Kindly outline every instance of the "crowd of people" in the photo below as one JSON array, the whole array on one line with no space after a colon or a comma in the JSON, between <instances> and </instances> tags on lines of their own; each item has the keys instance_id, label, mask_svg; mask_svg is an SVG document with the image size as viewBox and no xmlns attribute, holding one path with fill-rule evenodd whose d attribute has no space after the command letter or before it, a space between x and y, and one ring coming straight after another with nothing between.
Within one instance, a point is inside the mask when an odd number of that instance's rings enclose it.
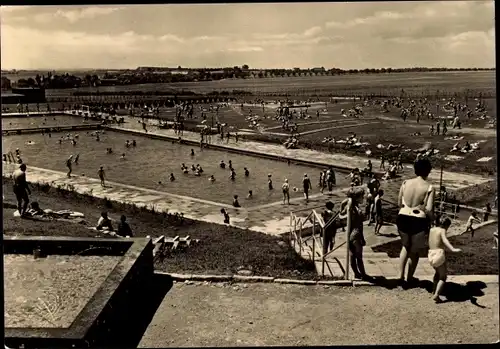
<instances>
[{"instance_id":1,"label":"crowd of people","mask_svg":"<svg viewBox=\"0 0 500 349\"><path fill-rule=\"evenodd\" d=\"M445 247L454 252L460 251L452 247L446 237L446 232L451 224L451 219L445 216L435 217L434 206L436 195L435 188L426 180L432 168L428 156L431 148L424 153L418 156L414 164L415 178L404 181L400 189L398 200L399 210L396 223L403 247L400 256L400 282L407 286L415 281L414 275L422 248L428 243L429 249L428 258L431 265L436 269L433 299L438 302L446 278ZM366 244L363 232L363 222L368 220L368 225L374 224L374 234L379 235L384 222L384 215L382 201L384 194L379 181L374 175L373 165L369 159L366 167L361 170L355 168L347 176L351 182L351 188L347 194L348 198L341 203L339 212L342 216L350 206L351 228L349 235L349 247L351 255L351 265L356 277L367 278L362 257L363 248ZM408 107L402 105L406 102L401 98L393 98L385 101L366 99L364 105L380 105L384 111L392 107L400 108L403 121L413 116L418 123L423 116L434 121L439 113L439 104L436 105L436 114L432 113L430 104L425 98L417 101L410 100ZM30 191L26 181L26 166L23 162L19 149L14 153L10 152L3 154L3 161L21 164L14 174L14 191L18 204L18 211L22 216L29 212L28 207ZM294 130L293 120L310 118L306 104L302 110L283 105L276 110L276 119L281 120L283 129ZM381 178L385 180L396 178L403 169L402 152L390 158L385 155L381 156L380 168L387 172ZM309 194L313 187L309 176L305 173L299 188L292 186L286 178L281 186L283 197L283 204L290 204L290 190L303 192L305 201L309 201ZM182 119L196 118L193 104L185 103L176 108L174 128L181 136L184 129ZM451 108L454 114L452 128L462 128L459 112L471 119L472 111L466 104L461 104L450 98L442 108ZM332 166L320 172L317 184L322 194L326 188L331 192L336 184L336 176ZM142 117L146 113L157 115L162 104L143 105L126 104L115 107L128 109L134 115L134 108L139 107ZM446 135L448 131L448 120L439 118L430 128L430 135ZM467 233L474 237L473 224L488 220L492 206L486 206L483 221L477 217L477 213L473 213L467 223ZM182 173L187 175L191 172L195 176L201 176L204 171L200 164L193 164L189 167L182 163L181 168ZM113 231L113 225L104 211L95 229ZM132 236L132 230L122 215L117 234L121 236ZM237 142L238 135L224 132L227 125L219 122L218 117L215 124L222 140L226 134L227 142L233 134ZM219 166L222 171L229 167L228 179L235 182L237 175L230 159L228 166L222 160ZM333 224L328 231L327 249L333 249L336 230L341 226ZM67 174L71 178L73 164L78 165L79 153L71 156L66 160ZM74 148L78 141L78 134L68 134L58 140L60 145L68 141ZM327 202L323 216L326 223L334 215L333 210L335 205L331 202ZM362 143L361 138L353 134L345 139L346 147ZM475 149L475 145L467 142L463 148L456 143L452 151L468 151ZM99 167L98 174L102 186L105 186L106 175L103 167ZM352 116L359 116L363 114L362 106L356 106L350 111ZM473 112L486 116L484 106L479 102ZM285 145L291 148L298 146L298 138L291 138ZM86 132L98 142L103 131ZM269 190L274 190L272 173L267 177L267 186ZM227 210L221 209L224 223L229 224L230 218ZM238 195L233 195L233 207L237 208L241 207ZM200 145L207 141L208 133L200 132ZM135 140L127 140L125 148L138 146ZM111 103L107 110L104 104L96 108L105 111L109 111L116 106ZM206 110L200 107L200 117L206 121ZM212 183L216 182L215 174L211 174L207 179ZM337 144L334 138L325 138L324 142ZM31 214L38 212L39 206L31 207ZM209 109L213 113L218 114L219 106ZM245 167L243 173L246 177L250 176L250 171ZM364 178L368 178L367 189L363 189ZM174 174L170 173L169 181L176 181ZM247 198L252 198L254 192L249 189ZM113 148L106 148L107 154L113 154ZM121 153L120 159L125 160L125 153ZM77 106L69 106L73 111ZM191 156L195 155L192 148ZM405 279L406 267L408 271ZM365 207L361 207L364 201Z\"/></svg>"}]
</instances>

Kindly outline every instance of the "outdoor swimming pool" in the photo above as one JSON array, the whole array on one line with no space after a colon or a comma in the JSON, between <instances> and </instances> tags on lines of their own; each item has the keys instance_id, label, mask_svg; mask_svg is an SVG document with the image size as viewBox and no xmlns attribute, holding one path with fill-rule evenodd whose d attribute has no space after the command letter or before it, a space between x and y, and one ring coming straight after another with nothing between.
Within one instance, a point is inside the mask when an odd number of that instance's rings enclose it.
<instances>
[{"instance_id":1,"label":"outdoor swimming pool","mask_svg":"<svg viewBox=\"0 0 500 349\"><path fill-rule=\"evenodd\" d=\"M51 138L37 134L4 136L2 140L3 144L3 152L14 151L18 147L21 151L21 157L28 166L28 180L29 178L29 166L33 166L66 172L66 159L71 155L79 154L79 165L73 165L73 174L97 178L97 170L103 165L109 181L224 203L231 203L233 195L239 195L241 205L247 205L245 198L249 190L253 191L252 205L274 202L282 199L281 186L287 177L291 187L301 188L302 176L307 173L313 185L312 194L320 192L317 186L320 168L298 165L289 165L285 162L209 149L201 150L197 147L179 144L138 135L134 136L106 130L97 142L91 131L80 131L76 146L72 146L70 141L65 139L60 146L58 140L68 133L53 133ZM200 164L205 171L199 178L192 172L185 174L180 170L183 162L190 168L192 164ZM229 178L229 169L222 170L218 165L222 159L227 165L230 159L236 172L236 178L233 182ZM344 174L338 173L337 178L337 186L349 186ZM125 141L134 139L138 142L136 147L125 148ZM267 174L272 174L274 190L268 190ZM303 195L300 191L290 191L291 197L299 197ZM244 177L244 166L251 172L249 177ZM173 173L176 179L173 183L169 181L169 173ZM208 179L213 174L217 180L212 184ZM110 146L113 150L113 155L105 152ZM122 153L126 154L125 160L119 159ZM194 148L195 156L190 155L190 150Z\"/></svg>"}]
</instances>

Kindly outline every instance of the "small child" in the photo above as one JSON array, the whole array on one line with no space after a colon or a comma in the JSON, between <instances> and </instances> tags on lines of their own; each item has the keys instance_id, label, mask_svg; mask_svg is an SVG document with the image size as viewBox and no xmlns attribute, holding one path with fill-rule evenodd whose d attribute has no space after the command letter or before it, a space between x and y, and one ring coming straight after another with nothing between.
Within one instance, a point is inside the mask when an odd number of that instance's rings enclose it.
<instances>
[{"instance_id":1,"label":"small child","mask_svg":"<svg viewBox=\"0 0 500 349\"><path fill-rule=\"evenodd\" d=\"M270 177L272 177L271 174L268 174L268 186L269 190L273 190L272 178Z\"/></svg>"},{"instance_id":2,"label":"small child","mask_svg":"<svg viewBox=\"0 0 500 349\"><path fill-rule=\"evenodd\" d=\"M225 209L223 207L220 212L221 212L222 215L223 213L224 218L224 222L225 224L229 224L230 223L230 219L229 215Z\"/></svg>"},{"instance_id":3,"label":"small child","mask_svg":"<svg viewBox=\"0 0 500 349\"><path fill-rule=\"evenodd\" d=\"M440 225L430 229L429 238L429 247L428 258L429 262L436 272L434 276L434 286L432 299L437 303L441 302L440 295L444 287L446 281L447 275L445 252L444 247L446 247L453 252L461 252L461 250L453 247L450 243L446 236L447 231L451 224L451 218L446 217L441 220Z\"/></svg>"},{"instance_id":4,"label":"small child","mask_svg":"<svg viewBox=\"0 0 500 349\"><path fill-rule=\"evenodd\" d=\"M471 238L475 237L474 236L475 231L473 227L473 223L481 223L480 219L477 216L477 212L475 211L473 211L471 215L468 219L465 233L471 232Z\"/></svg>"}]
</instances>

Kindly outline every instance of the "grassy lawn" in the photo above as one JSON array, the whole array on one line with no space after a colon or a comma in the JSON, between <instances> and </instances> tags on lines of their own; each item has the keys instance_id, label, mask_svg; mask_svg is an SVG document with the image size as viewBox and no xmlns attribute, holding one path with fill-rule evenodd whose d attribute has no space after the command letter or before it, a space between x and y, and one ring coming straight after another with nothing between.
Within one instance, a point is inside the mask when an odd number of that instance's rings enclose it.
<instances>
[{"instance_id":1,"label":"grassy lawn","mask_svg":"<svg viewBox=\"0 0 500 349\"><path fill-rule=\"evenodd\" d=\"M317 133L301 136L299 140L304 145L310 144L310 147L328 149L328 145L322 143L323 137L334 137L338 140L345 139L350 132L354 132L357 137L362 137L361 141L370 143L368 149L372 150L372 155L378 158L383 154L390 154L390 152L376 148L378 144L388 145L392 144L396 145L400 144L411 149L419 149L427 142L431 142L432 146L441 151L440 155L445 156L451 154L464 157L460 160L435 159L437 166L443 163L447 171L466 172L480 174L486 174L496 173L496 137L492 137L487 134L470 134L456 130L450 130L446 136L431 136L427 126L420 126L413 124L381 120L378 124L361 125L357 127L349 128L330 129ZM464 145L466 140L470 143L481 141L487 141L480 144L480 149L471 153L465 154L458 152L450 153L451 148L457 141ZM332 150L345 152L345 144L339 144L332 146ZM365 154L365 148L361 147L357 149L350 149L349 153ZM445 138L454 135L465 136L461 141L450 140ZM489 162L476 162L483 157L493 157ZM411 134L415 132L422 132L418 137Z\"/></svg>"},{"instance_id":2,"label":"grassy lawn","mask_svg":"<svg viewBox=\"0 0 500 349\"><path fill-rule=\"evenodd\" d=\"M74 224L63 222L40 222L13 217L14 208L3 208L3 227L5 235L30 235L88 237L96 236L94 231L88 230L85 226L95 226L102 210L107 211L113 220L118 220L121 214L125 214L136 237L144 237L148 235L155 237L162 235L169 237L190 235L192 239L199 239L200 243L191 245L188 249L172 252L164 260L156 262L156 269L163 271L177 273L218 274L235 274L238 267L252 268L255 275L312 279L317 277L313 262L302 259L288 244L279 244L280 238L259 233L205 222L185 220L182 224L171 217L132 208L132 207L112 202L111 208L102 200L60 192L52 188L46 193L35 186L31 200L37 200L43 209L48 208L55 210L70 209L85 214L86 224ZM10 182L4 180L3 191L7 203L14 204L15 200Z\"/></svg>"},{"instance_id":3,"label":"grassy lawn","mask_svg":"<svg viewBox=\"0 0 500 349\"><path fill-rule=\"evenodd\" d=\"M476 231L474 238L472 240L470 234L466 234L450 237L449 240L454 247L462 249L462 252L457 254L448 252L446 256L449 275L499 274L498 261L498 250L492 249L493 245L493 233L498 230L498 224L491 224ZM401 243L399 239L379 247L373 248L373 251L386 253L392 258L398 258L401 250ZM427 250L421 253L421 257L427 257Z\"/></svg>"},{"instance_id":4,"label":"grassy lawn","mask_svg":"<svg viewBox=\"0 0 500 349\"><path fill-rule=\"evenodd\" d=\"M22 160L28 165L66 172L66 159L72 154L80 154L79 164L73 166L73 174L97 178L98 166L103 166L110 181L209 200L224 203L232 203L233 194L239 195L241 205L245 205L244 199L249 190L253 190L253 205L273 202L282 200L280 187L285 178L289 179L290 185L299 187L305 172L311 176L318 173L319 169L255 157L207 149L202 151L198 148L140 136L133 137L137 142L137 147L125 148L126 139L132 140L132 136L117 132L107 131L98 142L91 136L82 131L75 147L65 140L60 146L57 140L67 134L53 133L51 138L38 134L5 136L2 140L4 152L20 148ZM200 164L204 170L199 178L192 172L185 174L180 170L181 163L185 163L189 168L193 164ZM222 170L218 165L222 159L227 165L231 159L236 172L236 178L233 182L229 178L229 169ZM276 190L269 191L267 185L267 174L272 174ZM209 182L208 177L213 174L217 180L213 183ZM249 178L244 176L244 167L247 167L250 173ZM114 154L106 154L107 147L113 147ZM291 196L298 197L302 195L299 191L291 192ZM168 181L171 172L177 179L173 182ZM126 153L126 160L120 159L122 152ZM347 184L347 180L340 181L339 186ZM193 147L196 155L191 156L190 152ZM30 145L24 144L29 140L35 143ZM312 181L318 180L313 176Z\"/></svg>"}]
</instances>

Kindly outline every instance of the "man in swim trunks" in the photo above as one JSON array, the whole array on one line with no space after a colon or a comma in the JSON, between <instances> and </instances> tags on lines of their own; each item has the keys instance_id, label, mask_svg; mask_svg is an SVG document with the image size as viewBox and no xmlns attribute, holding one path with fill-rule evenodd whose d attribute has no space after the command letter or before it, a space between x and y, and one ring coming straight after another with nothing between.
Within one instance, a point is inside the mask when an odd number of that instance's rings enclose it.
<instances>
[{"instance_id":1,"label":"man in swim trunks","mask_svg":"<svg viewBox=\"0 0 500 349\"><path fill-rule=\"evenodd\" d=\"M433 294L432 299L436 302L441 302L440 296L445 284L447 276L446 260L444 247L446 247L453 252L461 252L461 250L453 247L450 243L446 236L447 231L451 224L451 219L447 217L442 219L440 225L430 229L429 238L429 244L428 259L431 266L435 269Z\"/></svg>"},{"instance_id":2,"label":"man in swim trunks","mask_svg":"<svg viewBox=\"0 0 500 349\"><path fill-rule=\"evenodd\" d=\"M471 232L471 238L475 237L474 236L475 231L473 227L473 223L481 223L480 219L477 217L477 213L475 210L468 219L465 233Z\"/></svg>"},{"instance_id":3,"label":"man in swim trunks","mask_svg":"<svg viewBox=\"0 0 500 349\"><path fill-rule=\"evenodd\" d=\"M67 159L66 164L66 165L68 169L67 177L71 177L72 169L72 163L73 155L69 155L71 156Z\"/></svg>"},{"instance_id":4,"label":"man in swim trunks","mask_svg":"<svg viewBox=\"0 0 500 349\"><path fill-rule=\"evenodd\" d=\"M383 226L383 218L382 201L381 199L385 192L381 189L379 189L377 193L377 195L374 200L375 225L375 229L374 231L375 235L379 235L381 227Z\"/></svg>"},{"instance_id":5,"label":"man in swim trunks","mask_svg":"<svg viewBox=\"0 0 500 349\"><path fill-rule=\"evenodd\" d=\"M98 171L98 176L101 182L101 186L104 187L105 187L105 172L102 166L101 166L99 170Z\"/></svg>"},{"instance_id":6,"label":"man in swim trunks","mask_svg":"<svg viewBox=\"0 0 500 349\"><path fill-rule=\"evenodd\" d=\"M285 199L287 202L289 206L290 204L290 197L289 192L290 188L289 186L288 179L285 179L285 181L282 186L283 198L283 204L285 204Z\"/></svg>"},{"instance_id":7,"label":"man in swim trunks","mask_svg":"<svg viewBox=\"0 0 500 349\"><path fill-rule=\"evenodd\" d=\"M17 170L15 170L12 176L14 181L13 190L15 194L17 202L18 211L21 217L23 217L27 210L29 202L29 195L32 195L28 185L26 178L26 168L27 168L25 164L21 164Z\"/></svg>"}]
</instances>

